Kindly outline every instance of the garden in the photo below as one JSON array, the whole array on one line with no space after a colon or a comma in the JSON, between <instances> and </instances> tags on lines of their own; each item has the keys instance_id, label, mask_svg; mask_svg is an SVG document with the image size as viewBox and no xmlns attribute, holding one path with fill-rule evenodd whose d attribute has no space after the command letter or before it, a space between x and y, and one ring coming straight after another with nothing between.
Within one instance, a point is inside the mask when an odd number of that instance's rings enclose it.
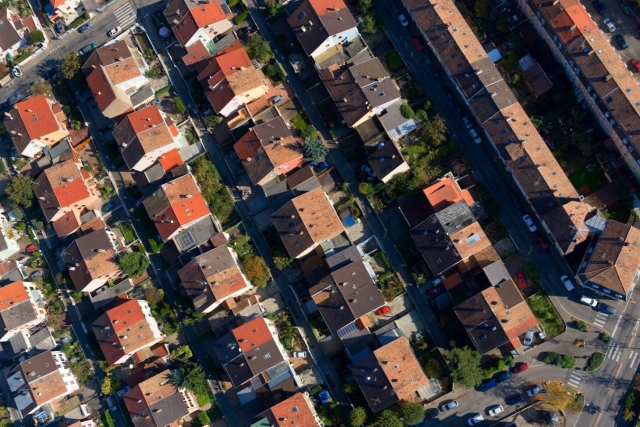
<instances>
[{"instance_id":1,"label":"garden","mask_svg":"<svg viewBox=\"0 0 640 427\"><path fill-rule=\"evenodd\" d=\"M218 219L222 223L229 221L234 211L234 201L226 186L221 182L221 178L215 166L205 155L201 155L192 162L193 174L202 192L202 194L211 211Z\"/></svg>"},{"instance_id":2,"label":"garden","mask_svg":"<svg viewBox=\"0 0 640 427\"><path fill-rule=\"evenodd\" d=\"M564 331L565 325L555 308L553 306L547 295L543 292L540 292L532 296L527 299L527 302L533 313L540 323L548 337L551 338Z\"/></svg>"}]
</instances>

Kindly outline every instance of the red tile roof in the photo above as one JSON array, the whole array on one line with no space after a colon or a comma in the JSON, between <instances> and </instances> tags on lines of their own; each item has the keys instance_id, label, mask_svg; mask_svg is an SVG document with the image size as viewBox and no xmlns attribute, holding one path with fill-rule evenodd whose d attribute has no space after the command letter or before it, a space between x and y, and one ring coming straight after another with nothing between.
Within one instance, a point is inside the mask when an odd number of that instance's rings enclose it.
<instances>
[{"instance_id":1,"label":"red tile roof","mask_svg":"<svg viewBox=\"0 0 640 427\"><path fill-rule=\"evenodd\" d=\"M341 0L309 0L309 2L316 13L320 17L321 17L328 13L347 8L346 4Z\"/></svg>"},{"instance_id":2,"label":"red tile roof","mask_svg":"<svg viewBox=\"0 0 640 427\"><path fill-rule=\"evenodd\" d=\"M182 60L187 67L192 66L201 61L211 56L210 54L201 40L199 40L187 47L187 55L183 56Z\"/></svg>"},{"instance_id":3,"label":"red tile roof","mask_svg":"<svg viewBox=\"0 0 640 427\"><path fill-rule=\"evenodd\" d=\"M263 317L260 316L232 330L232 333L236 340L242 352L246 354L251 350L255 349L261 345L274 339Z\"/></svg>"},{"instance_id":4,"label":"red tile roof","mask_svg":"<svg viewBox=\"0 0 640 427\"><path fill-rule=\"evenodd\" d=\"M226 19L226 16L223 11L219 3L215 1L214 2L203 4L190 9L190 12L197 26L201 28L219 21Z\"/></svg>"},{"instance_id":5,"label":"red tile roof","mask_svg":"<svg viewBox=\"0 0 640 427\"><path fill-rule=\"evenodd\" d=\"M168 172L177 166L181 165L184 163L177 149L173 149L159 156L158 161L166 172Z\"/></svg>"},{"instance_id":6,"label":"red tile roof","mask_svg":"<svg viewBox=\"0 0 640 427\"><path fill-rule=\"evenodd\" d=\"M0 311L13 307L16 304L27 300L28 296L26 290L22 281L17 281L5 286L0 289Z\"/></svg>"},{"instance_id":7,"label":"red tile roof","mask_svg":"<svg viewBox=\"0 0 640 427\"><path fill-rule=\"evenodd\" d=\"M54 102L48 99L43 95L39 95L16 104L15 108L18 112L20 117L24 124L28 134L31 139L37 139L48 135L59 130L62 126L56 119L52 110Z\"/></svg>"},{"instance_id":8,"label":"red tile roof","mask_svg":"<svg viewBox=\"0 0 640 427\"><path fill-rule=\"evenodd\" d=\"M252 63L244 48L242 49L236 49L222 55L216 57L217 64L225 77L241 71L241 67L254 69Z\"/></svg>"},{"instance_id":9,"label":"red tile roof","mask_svg":"<svg viewBox=\"0 0 640 427\"><path fill-rule=\"evenodd\" d=\"M423 190L425 195L436 213L445 208L464 199L469 206L473 205L475 201L468 190L461 191L456 183L450 176L443 179Z\"/></svg>"},{"instance_id":10,"label":"red tile roof","mask_svg":"<svg viewBox=\"0 0 640 427\"><path fill-rule=\"evenodd\" d=\"M208 206L202 196L193 176L189 174L174 180L161 186L170 205L171 206L155 218L156 225L161 236L166 240L176 231L182 226L205 216L210 213Z\"/></svg>"},{"instance_id":11,"label":"red tile roof","mask_svg":"<svg viewBox=\"0 0 640 427\"><path fill-rule=\"evenodd\" d=\"M277 427L288 427L292 426L307 427L317 426L318 424L310 408L309 403L302 393L298 393L293 396L271 407L268 411L270 411L274 419L273 421Z\"/></svg>"},{"instance_id":12,"label":"red tile roof","mask_svg":"<svg viewBox=\"0 0 640 427\"><path fill-rule=\"evenodd\" d=\"M88 86L89 86L94 96L96 102L101 111L104 111L116 98L116 97L110 82L104 72L102 67L98 67L86 78Z\"/></svg>"},{"instance_id":13,"label":"red tile roof","mask_svg":"<svg viewBox=\"0 0 640 427\"><path fill-rule=\"evenodd\" d=\"M114 331L119 331L128 327L144 319L144 315L137 300L128 300L128 301L113 308L107 311L107 315L113 326Z\"/></svg>"}]
</instances>

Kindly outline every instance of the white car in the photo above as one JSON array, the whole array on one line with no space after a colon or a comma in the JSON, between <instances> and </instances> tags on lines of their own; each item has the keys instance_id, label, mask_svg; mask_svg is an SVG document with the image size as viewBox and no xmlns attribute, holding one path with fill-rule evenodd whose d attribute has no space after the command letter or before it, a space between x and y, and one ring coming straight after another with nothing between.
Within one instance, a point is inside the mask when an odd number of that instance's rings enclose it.
<instances>
[{"instance_id":1,"label":"white car","mask_svg":"<svg viewBox=\"0 0 640 427\"><path fill-rule=\"evenodd\" d=\"M307 355L306 351L296 351L298 352L293 352L293 357L298 358L306 358L307 356Z\"/></svg>"},{"instance_id":2,"label":"white car","mask_svg":"<svg viewBox=\"0 0 640 427\"><path fill-rule=\"evenodd\" d=\"M458 406L458 402L455 400L452 401L446 404L444 404L439 408L441 412L446 412Z\"/></svg>"},{"instance_id":3,"label":"white car","mask_svg":"<svg viewBox=\"0 0 640 427\"><path fill-rule=\"evenodd\" d=\"M532 330L528 330L525 335L524 344L526 346L531 346L534 333Z\"/></svg>"},{"instance_id":4,"label":"white car","mask_svg":"<svg viewBox=\"0 0 640 427\"><path fill-rule=\"evenodd\" d=\"M467 129L471 129L472 127L472 125L467 117L463 117L462 120L464 123Z\"/></svg>"},{"instance_id":5,"label":"white car","mask_svg":"<svg viewBox=\"0 0 640 427\"><path fill-rule=\"evenodd\" d=\"M564 275L560 278L564 285L568 291L572 291L574 288L574 286L568 277L569 276Z\"/></svg>"},{"instance_id":6,"label":"white car","mask_svg":"<svg viewBox=\"0 0 640 427\"><path fill-rule=\"evenodd\" d=\"M468 425L475 425L485 420L481 414L478 414L472 417L473 418L468 419Z\"/></svg>"},{"instance_id":7,"label":"white car","mask_svg":"<svg viewBox=\"0 0 640 427\"><path fill-rule=\"evenodd\" d=\"M615 32L616 31L616 27L615 26L609 18L605 18L603 21L603 22L611 33Z\"/></svg>"},{"instance_id":8,"label":"white car","mask_svg":"<svg viewBox=\"0 0 640 427\"><path fill-rule=\"evenodd\" d=\"M402 25L403 26L405 27L409 25L409 24L404 15L402 14L401 13L398 17Z\"/></svg>"},{"instance_id":9,"label":"white car","mask_svg":"<svg viewBox=\"0 0 640 427\"><path fill-rule=\"evenodd\" d=\"M17 78L22 76L23 74L21 70L17 67L14 67L11 71L13 77Z\"/></svg>"},{"instance_id":10,"label":"white car","mask_svg":"<svg viewBox=\"0 0 640 427\"><path fill-rule=\"evenodd\" d=\"M481 143L482 139L480 138L478 134L475 130L476 129L471 128L470 127L469 132L474 139L475 142L477 143Z\"/></svg>"},{"instance_id":11,"label":"white car","mask_svg":"<svg viewBox=\"0 0 640 427\"><path fill-rule=\"evenodd\" d=\"M534 233L537 229L531 218L528 214L526 214L522 217L529 230Z\"/></svg>"},{"instance_id":12,"label":"white car","mask_svg":"<svg viewBox=\"0 0 640 427\"><path fill-rule=\"evenodd\" d=\"M504 410L503 406L501 405L499 405L489 410L488 413L491 417L495 416L503 412Z\"/></svg>"},{"instance_id":13,"label":"white car","mask_svg":"<svg viewBox=\"0 0 640 427\"><path fill-rule=\"evenodd\" d=\"M598 301L594 299L584 296L582 296L580 300L580 302L590 306L592 307L596 307L598 303Z\"/></svg>"},{"instance_id":14,"label":"white car","mask_svg":"<svg viewBox=\"0 0 640 427\"><path fill-rule=\"evenodd\" d=\"M121 27L117 27L107 32L108 37L112 37L121 31Z\"/></svg>"}]
</instances>

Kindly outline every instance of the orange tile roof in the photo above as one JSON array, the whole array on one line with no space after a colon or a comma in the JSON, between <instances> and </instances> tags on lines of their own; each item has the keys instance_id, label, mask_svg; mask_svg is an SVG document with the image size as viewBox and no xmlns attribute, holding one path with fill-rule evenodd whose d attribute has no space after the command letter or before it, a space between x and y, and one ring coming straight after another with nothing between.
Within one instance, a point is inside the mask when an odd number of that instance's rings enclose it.
<instances>
[{"instance_id":1,"label":"orange tile roof","mask_svg":"<svg viewBox=\"0 0 640 427\"><path fill-rule=\"evenodd\" d=\"M293 396L273 406L269 410L273 416L277 427L288 427L292 426L307 427L317 426L318 424L316 420L305 395L301 393L298 393Z\"/></svg>"},{"instance_id":2,"label":"orange tile roof","mask_svg":"<svg viewBox=\"0 0 640 427\"><path fill-rule=\"evenodd\" d=\"M145 318L139 303L136 299L132 299L109 310L106 313L112 325L113 329L117 332L127 328L136 323L143 320Z\"/></svg>"},{"instance_id":3,"label":"orange tile roof","mask_svg":"<svg viewBox=\"0 0 640 427\"><path fill-rule=\"evenodd\" d=\"M274 338L270 331L264 318L260 316L232 330L232 334L236 339L241 350L245 354L263 344L273 340Z\"/></svg>"},{"instance_id":4,"label":"orange tile roof","mask_svg":"<svg viewBox=\"0 0 640 427\"><path fill-rule=\"evenodd\" d=\"M25 301L29 298L27 294L26 290L22 281L17 281L10 284L0 288L0 311L13 307L16 304Z\"/></svg>"},{"instance_id":5,"label":"orange tile roof","mask_svg":"<svg viewBox=\"0 0 640 427\"><path fill-rule=\"evenodd\" d=\"M64 162L46 169L34 182L33 188L35 193L39 200L40 204L44 206L45 210L55 207L68 207L90 196L89 192L76 164L71 160ZM53 192L53 201L50 191Z\"/></svg>"},{"instance_id":6,"label":"orange tile roof","mask_svg":"<svg viewBox=\"0 0 640 427\"><path fill-rule=\"evenodd\" d=\"M201 28L206 26L220 21L226 19L226 16L223 11L219 3L214 1L206 4L199 5L189 10L197 26Z\"/></svg>"},{"instance_id":7,"label":"orange tile roof","mask_svg":"<svg viewBox=\"0 0 640 427\"><path fill-rule=\"evenodd\" d=\"M451 177L447 177L443 179L423 190L424 193L435 212L439 212L445 208L462 200L465 200L470 207L472 205L476 202L468 190L460 190L456 182Z\"/></svg>"},{"instance_id":8,"label":"orange tile roof","mask_svg":"<svg viewBox=\"0 0 640 427\"><path fill-rule=\"evenodd\" d=\"M158 125L164 124L163 118L157 105L151 105L132 113L128 114L125 120L129 121L135 133L138 134Z\"/></svg>"},{"instance_id":9,"label":"orange tile roof","mask_svg":"<svg viewBox=\"0 0 640 427\"><path fill-rule=\"evenodd\" d=\"M401 400L413 401L413 396L417 390L428 385L429 381L421 366L404 337L401 337L388 344L375 350L374 353L384 373L394 390L398 399Z\"/></svg>"},{"instance_id":10,"label":"orange tile roof","mask_svg":"<svg viewBox=\"0 0 640 427\"><path fill-rule=\"evenodd\" d=\"M216 60L220 69L225 76L228 76L241 71L241 67L248 69L250 68L255 70L249 57L244 49L236 49L222 55L216 57Z\"/></svg>"},{"instance_id":11,"label":"orange tile roof","mask_svg":"<svg viewBox=\"0 0 640 427\"><path fill-rule=\"evenodd\" d=\"M503 329L509 340L513 340L523 334L528 330L534 328L538 322L528 305L523 299L518 303L512 306L507 307L498 292L498 288L490 287L482 291L482 295L493 313L500 322L501 329ZM515 284L511 283L502 285L515 287Z\"/></svg>"},{"instance_id":12,"label":"orange tile roof","mask_svg":"<svg viewBox=\"0 0 640 427\"><path fill-rule=\"evenodd\" d=\"M113 85L117 85L141 76L142 74L133 57L129 57L129 58L110 64L104 66Z\"/></svg>"},{"instance_id":13,"label":"orange tile roof","mask_svg":"<svg viewBox=\"0 0 640 427\"><path fill-rule=\"evenodd\" d=\"M56 119L52 110L54 102L48 99L42 94L37 96L23 101L16 104L14 108L18 113L26 129L29 136L32 140L46 136L61 129L61 125Z\"/></svg>"},{"instance_id":14,"label":"orange tile roof","mask_svg":"<svg viewBox=\"0 0 640 427\"><path fill-rule=\"evenodd\" d=\"M170 207L156 218L156 224L159 232L164 239L168 239L172 234L182 226L205 216L210 213L208 206L202 196L193 176L189 174L174 180L162 186L170 206ZM166 215L166 219L162 218Z\"/></svg>"},{"instance_id":15,"label":"orange tile roof","mask_svg":"<svg viewBox=\"0 0 640 427\"><path fill-rule=\"evenodd\" d=\"M178 150L177 149L173 149L159 156L158 161L166 172L168 172L177 166L181 165L184 163L182 159Z\"/></svg>"},{"instance_id":16,"label":"orange tile roof","mask_svg":"<svg viewBox=\"0 0 640 427\"><path fill-rule=\"evenodd\" d=\"M449 237L462 260L464 260L480 251L492 246L491 243L478 222L475 222L470 225L456 232L452 233Z\"/></svg>"},{"instance_id":17,"label":"orange tile roof","mask_svg":"<svg viewBox=\"0 0 640 427\"><path fill-rule=\"evenodd\" d=\"M50 2L54 9L55 9L62 5L67 0L50 0Z\"/></svg>"},{"instance_id":18,"label":"orange tile roof","mask_svg":"<svg viewBox=\"0 0 640 427\"><path fill-rule=\"evenodd\" d=\"M197 63L211 56L210 54L201 40L197 40L196 42L187 47L187 53L182 59L185 65L188 67Z\"/></svg>"},{"instance_id":19,"label":"orange tile roof","mask_svg":"<svg viewBox=\"0 0 640 427\"><path fill-rule=\"evenodd\" d=\"M330 12L347 8L347 7L343 0L309 0L310 4L318 16L321 17Z\"/></svg>"},{"instance_id":20,"label":"orange tile roof","mask_svg":"<svg viewBox=\"0 0 640 427\"><path fill-rule=\"evenodd\" d=\"M102 112L116 99L114 91L107 76L103 70L102 66L98 66L86 79L87 83L93 94L96 102Z\"/></svg>"}]
</instances>

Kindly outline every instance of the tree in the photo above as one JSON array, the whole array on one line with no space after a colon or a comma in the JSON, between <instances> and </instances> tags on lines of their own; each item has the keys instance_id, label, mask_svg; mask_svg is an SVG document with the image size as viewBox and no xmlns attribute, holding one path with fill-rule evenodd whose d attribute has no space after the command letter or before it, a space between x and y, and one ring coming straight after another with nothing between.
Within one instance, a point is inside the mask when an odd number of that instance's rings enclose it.
<instances>
[{"instance_id":1,"label":"tree","mask_svg":"<svg viewBox=\"0 0 640 427\"><path fill-rule=\"evenodd\" d=\"M427 144L435 146L440 146L447 138L447 130L446 123L443 118L437 115L430 120L426 121L421 129L421 137L426 140Z\"/></svg>"},{"instance_id":2,"label":"tree","mask_svg":"<svg viewBox=\"0 0 640 427\"><path fill-rule=\"evenodd\" d=\"M99 368L106 374L108 374L113 371L116 367L116 365L109 365L107 361L105 360L99 360L98 363Z\"/></svg>"},{"instance_id":3,"label":"tree","mask_svg":"<svg viewBox=\"0 0 640 427\"><path fill-rule=\"evenodd\" d=\"M265 63L275 56L272 51L268 42L264 40L262 36L258 34L254 34L250 36L244 47L249 57L259 62Z\"/></svg>"},{"instance_id":4,"label":"tree","mask_svg":"<svg viewBox=\"0 0 640 427\"><path fill-rule=\"evenodd\" d=\"M358 184L358 189L360 193L366 196L366 195L370 194L373 189L373 187L370 183L366 182L362 182Z\"/></svg>"},{"instance_id":5,"label":"tree","mask_svg":"<svg viewBox=\"0 0 640 427\"><path fill-rule=\"evenodd\" d=\"M427 122L428 120L428 116L426 111L424 110L419 110L415 112L414 120L415 119L423 122Z\"/></svg>"},{"instance_id":6,"label":"tree","mask_svg":"<svg viewBox=\"0 0 640 427\"><path fill-rule=\"evenodd\" d=\"M149 286L145 291L145 299L149 302L154 304L158 304L163 298L165 292L161 289L157 288L153 286Z\"/></svg>"},{"instance_id":7,"label":"tree","mask_svg":"<svg viewBox=\"0 0 640 427\"><path fill-rule=\"evenodd\" d=\"M207 388L204 371L200 365L194 362L189 362L180 367L177 375L175 379L179 386L198 395L202 396L207 395Z\"/></svg>"},{"instance_id":8,"label":"tree","mask_svg":"<svg viewBox=\"0 0 640 427\"><path fill-rule=\"evenodd\" d=\"M146 255L139 252L130 252L125 254L120 258L119 263L121 268L129 277L134 278L142 276L146 271L149 264L149 260Z\"/></svg>"},{"instance_id":9,"label":"tree","mask_svg":"<svg viewBox=\"0 0 640 427\"><path fill-rule=\"evenodd\" d=\"M52 85L47 81L41 78L37 78L30 86L30 91L35 95L44 95L48 97L52 97L53 92Z\"/></svg>"},{"instance_id":10,"label":"tree","mask_svg":"<svg viewBox=\"0 0 640 427\"><path fill-rule=\"evenodd\" d=\"M368 13L362 17L361 29L362 33L368 34L372 34L376 32L377 30L377 22L375 18L372 14Z\"/></svg>"},{"instance_id":11,"label":"tree","mask_svg":"<svg viewBox=\"0 0 640 427\"><path fill-rule=\"evenodd\" d=\"M215 115L207 115L209 116L204 116L204 121L207 128L213 128L217 126L222 123L223 120L221 116Z\"/></svg>"},{"instance_id":12,"label":"tree","mask_svg":"<svg viewBox=\"0 0 640 427\"><path fill-rule=\"evenodd\" d=\"M81 68L80 58L75 51L69 53L64 57L62 62L61 67L62 76L66 79L73 79Z\"/></svg>"},{"instance_id":13,"label":"tree","mask_svg":"<svg viewBox=\"0 0 640 427\"><path fill-rule=\"evenodd\" d=\"M307 139L319 138L318 137L317 130L311 125L307 124L299 130L302 138L306 140Z\"/></svg>"},{"instance_id":14,"label":"tree","mask_svg":"<svg viewBox=\"0 0 640 427\"><path fill-rule=\"evenodd\" d=\"M189 345L183 345L178 347L171 352L171 357L179 359L188 359L192 357L193 355L192 351Z\"/></svg>"},{"instance_id":15,"label":"tree","mask_svg":"<svg viewBox=\"0 0 640 427\"><path fill-rule=\"evenodd\" d=\"M277 63L273 63L275 64L269 65L266 69L265 74L270 78L273 85L276 86L285 80L286 76L280 65Z\"/></svg>"},{"instance_id":16,"label":"tree","mask_svg":"<svg viewBox=\"0 0 640 427\"><path fill-rule=\"evenodd\" d=\"M476 18L480 18L485 19L490 17L491 7L491 0L476 0L474 6L474 10L476 17Z\"/></svg>"},{"instance_id":17,"label":"tree","mask_svg":"<svg viewBox=\"0 0 640 427\"><path fill-rule=\"evenodd\" d=\"M252 254L242 258L242 267L248 278L252 283L255 286L259 288L263 288L267 286L270 276L268 268L264 260L256 255Z\"/></svg>"},{"instance_id":18,"label":"tree","mask_svg":"<svg viewBox=\"0 0 640 427\"><path fill-rule=\"evenodd\" d=\"M311 159L318 162L322 160L326 155L328 151L327 149L321 140L317 138L309 138L305 140L303 148L303 154L306 159Z\"/></svg>"},{"instance_id":19,"label":"tree","mask_svg":"<svg viewBox=\"0 0 640 427\"><path fill-rule=\"evenodd\" d=\"M12 177L5 191L10 200L16 204L26 208L30 207L32 205L33 197L32 181L30 176L26 175L19 175Z\"/></svg>"},{"instance_id":20,"label":"tree","mask_svg":"<svg viewBox=\"0 0 640 427\"><path fill-rule=\"evenodd\" d=\"M367 413L365 409L361 407L354 407L349 414L348 420L352 427L361 427L365 422L367 417Z\"/></svg>"},{"instance_id":21,"label":"tree","mask_svg":"<svg viewBox=\"0 0 640 427\"><path fill-rule=\"evenodd\" d=\"M276 0L265 0L265 4L267 11L267 16L270 21L272 21L276 19L282 12L284 8L283 4L280 1Z\"/></svg>"},{"instance_id":22,"label":"tree","mask_svg":"<svg viewBox=\"0 0 640 427\"><path fill-rule=\"evenodd\" d=\"M357 5L358 5L358 9L363 13L365 13L372 9L373 4L373 0L358 0Z\"/></svg>"},{"instance_id":23,"label":"tree","mask_svg":"<svg viewBox=\"0 0 640 427\"><path fill-rule=\"evenodd\" d=\"M410 190L410 181L408 173L396 173L386 185L385 189L388 194L394 198L398 198L403 195L407 194Z\"/></svg>"},{"instance_id":24,"label":"tree","mask_svg":"<svg viewBox=\"0 0 640 427\"><path fill-rule=\"evenodd\" d=\"M206 412L207 411L201 411L198 415L198 420L202 426L209 425L211 422L210 418Z\"/></svg>"},{"instance_id":25,"label":"tree","mask_svg":"<svg viewBox=\"0 0 640 427\"><path fill-rule=\"evenodd\" d=\"M107 374L102 382L101 388L101 392L106 395L110 395L115 393L121 385L121 381L120 378L116 377L112 374Z\"/></svg>"},{"instance_id":26,"label":"tree","mask_svg":"<svg viewBox=\"0 0 640 427\"><path fill-rule=\"evenodd\" d=\"M403 117L408 119L412 119L415 117L415 113L411 106L406 102L403 102L400 107L400 112Z\"/></svg>"},{"instance_id":27,"label":"tree","mask_svg":"<svg viewBox=\"0 0 640 427\"><path fill-rule=\"evenodd\" d=\"M380 413L377 420L377 427L403 427L403 423L393 411L386 409Z\"/></svg>"},{"instance_id":28,"label":"tree","mask_svg":"<svg viewBox=\"0 0 640 427\"><path fill-rule=\"evenodd\" d=\"M420 404L413 402L406 401L402 401L400 405L401 409L402 417L405 423L409 425L415 425L420 423L424 418L424 410Z\"/></svg>"},{"instance_id":29,"label":"tree","mask_svg":"<svg viewBox=\"0 0 640 427\"><path fill-rule=\"evenodd\" d=\"M465 388L472 388L479 385L483 378L483 373L480 367L480 361L481 357L478 352L466 346L462 348L454 348L447 353L447 356L451 362L452 368L451 376L454 382L458 383Z\"/></svg>"},{"instance_id":30,"label":"tree","mask_svg":"<svg viewBox=\"0 0 640 427\"><path fill-rule=\"evenodd\" d=\"M36 30L29 33L28 32L27 40L29 44L32 44L41 43L45 40L43 32L40 30Z\"/></svg>"},{"instance_id":31,"label":"tree","mask_svg":"<svg viewBox=\"0 0 640 427\"><path fill-rule=\"evenodd\" d=\"M44 230L45 227L43 222L38 220L34 220L36 221L33 221L33 225L36 229L41 231Z\"/></svg>"},{"instance_id":32,"label":"tree","mask_svg":"<svg viewBox=\"0 0 640 427\"><path fill-rule=\"evenodd\" d=\"M342 389L343 392L348 395L354 394L359 388L356 382L354 381L344 382Z\"/></svg>"}]
</instances>

